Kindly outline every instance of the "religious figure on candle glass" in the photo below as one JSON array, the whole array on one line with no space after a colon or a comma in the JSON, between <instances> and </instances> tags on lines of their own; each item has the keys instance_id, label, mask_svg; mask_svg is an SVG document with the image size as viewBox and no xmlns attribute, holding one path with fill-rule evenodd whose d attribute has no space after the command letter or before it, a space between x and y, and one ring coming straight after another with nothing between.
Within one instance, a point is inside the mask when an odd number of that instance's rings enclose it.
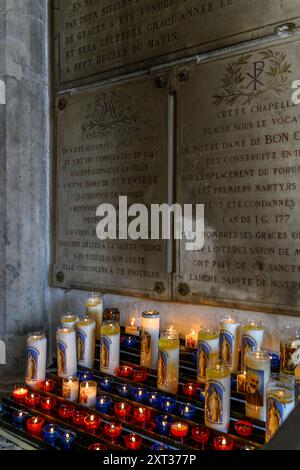
<instances>
[{"instance_id":1,"label":"religious figure on candle glass","mask_svg":"<svg viewBox=\"0 0 300 470\"><path fill-rule=\"evenodd\" d=\"M101 360L101 368L108 368L109 366L109 350L110 346L108 340L104 337L102 337L101 340L101 356L100 354Z\"/></svg>"},{"instance_id":2,"label":"religious figure on candle glass","mask_svg":"<svg viewBox=\"0 0 300 470\"><path fill-rule=\"evenodd\" d=\"M77 349L78 361L84 361L85 344L85 340L83 336L79 330L77 333Z\"/></svg>"},{"instance_id":3,"label":"religious figure on candle glass","mask_svg":"<svg viewBox=\"0 0 300 470\"><path fill-rule=\"evenodd\" d=\"M277 409L275 400L271 399L268 402L268 412L267 410L268 416L267 422L268 424L268 431L271 436L275 436L274 435L278 430L281 424L281 418L280 411Z\"/></svg>"},{"instance_id":4,"label":"religious figure on candle glass","mask_svg":"<svg viewBox=\"0 0 300 470\"><path fill-rule=\"evenodd\" d=\"M230 364L231 364L232 360L232 346L230 341L226 334L223 333L220 337L220 343L221 341L220 350L220 359L224 361L225 363Z\"/></svg>"},{"instance_id":5,"label":"religious figure on candle glass","mask_svg":"<svg viewBox=\"0 0 300 470\"><path fill-rule=\"evenodd\" d=\"M209 422L210 421L214 423L222 423L222 398L220 394L215 386L211 385L210 389L208 391L208 395L207 410Z\"/></svg>"},{"instance_id":6,"label":"religious figure on candle glass","mask_svg":"<svg viewBox=\"0 0 300 470\"><path fill-rule=\"evenodd\" d=\"M143 330L142 332L141 345L141 350L144 355L149 355L151 351L151 336L147 331Z\"/></svg>"},{"instance_id":7,"label":"religious figure on candle glass","mask_svg":"<svg viewBox=\"0 0 300 470\"><path fill-rule=\"evenodd\" d=\"M34 380L36 379L37 363L36 359L34 356L34 352L33 350L28 348L27 351L27 366L26 379L29 380Z\"/></svg>"},{"instance_id":8,"label":"religious figure on candle glass","mask_svg":"<svg viewBox=\"0 0 300 470\"><path fill-rule=\"evenodd\" d=\"M199 350L199 376L201 377L205 377L206 373L206 370L208 362L208 356L204 350L203 347L200 347Z\"/></svg>"},{"instance_id":9,"label":"religious figure on candle glass","mask_svg":"<svg viewBox=\"0 0 300 470\"><path fill-rule=\"evenodd\" d=\"M166 357L165 359L164 354L160 349L158 352L158 361L157 370L158 386L163 386L166 382Z\"/></svg>"},{"instance_id":10,"label":"religious figure on candle glass","mask_svg":"<svg viewBox=\"0 0 300 470\"><path fill-rule=\"evenodd\" d=\"M246 402L250 405L256 406L258 407L262 407L264 403L263 399L263 371L251 372L247 368L246 388ZM259 374L261 372L262 372L261 381Z\"/></svg>"},{"instance_id":11,"label":"religious figure on candle glass","mask_svg":"<svg viewBox=\"0 0 300 470\"><path fill-rule=\"evenodd\" d=\"M65 362L66 364L65 357L65 347L62 343L58 342L57 345L57 365L58 373L64 374L65 372Z\"/></svg>"}]
</instances>

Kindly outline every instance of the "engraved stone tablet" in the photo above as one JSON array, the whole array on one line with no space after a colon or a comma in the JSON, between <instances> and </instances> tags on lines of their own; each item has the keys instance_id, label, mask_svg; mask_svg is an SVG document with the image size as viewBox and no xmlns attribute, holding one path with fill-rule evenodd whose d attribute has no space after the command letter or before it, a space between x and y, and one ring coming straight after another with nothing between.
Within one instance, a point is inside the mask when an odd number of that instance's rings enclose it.
<instances>
[{"instance_id":1,"label":"engraved stone tablet","mask_svg":"<svg viewBox=\"0 0 300 470\"><path fill-rule=\"evenodd\" d=\"M113 86L99 87L91 91L85 91L77 94L61 96L58 101L58 142L57 146L58 172L58 185L56 259L55 276L57 286L95 289L155 297L165 299L170 296L166 242L159 240L142 240L122 239L100 241L96 235L96 227L101 218L96 216L96 208L102 203L111 203L118 211L119 195L128 197L128 205L139 203L146 204L167 202L167 173L168 169L167 120L168 94L166 89L158 88L154 78L136 80ZM119 224L116 232L119 239Z\"/></svg>"},{"instance_id":2,"label":"engraved stone tablet","mask_svg":"<svg viewBox=\"0 0 300 470\"><path fill-rule=\"evenodd\" d=\"M57 88L64 89L120 74L163 63L169 60L188 56L196 53L214 49L270 34L274 31L274 26L289 21L298 24L299 10L299 0L141 0L53 0L55 29L56 80Z\"/></svg>"},{"instance_id":3,"label":"engraved stone tablet","mask_svg":"<svg viewBox=\"0 0 300 470\"><path fill-rule=\"evenodd\" d=\"M299 312L300 295L300 105L293 104L292 93L300 99L300 91L292 90L292 83L300 78L300 43L294 39L236 55L228 55L214 61L208 61L191 69L190 79L179 86L179 120L178 179L177 183L179 202L205 204L205 245L201 252L187 252L181 244L177 261L178 276L175 287L175 298L179 300L275 311Z\"/></svg>"}]
</instances>

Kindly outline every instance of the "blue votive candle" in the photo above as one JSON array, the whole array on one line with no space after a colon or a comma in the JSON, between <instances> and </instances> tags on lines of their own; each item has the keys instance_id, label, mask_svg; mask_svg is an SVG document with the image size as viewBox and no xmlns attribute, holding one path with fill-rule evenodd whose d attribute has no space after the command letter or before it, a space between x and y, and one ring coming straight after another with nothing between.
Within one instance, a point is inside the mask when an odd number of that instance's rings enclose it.
<instances>
[{"instance_id":1,"label":"blue votive candle","mask_svg":"<svg viewBox=\"0 0 300 470\"><path fill-rule=\"evenodd\" d=\"M59 435L59 433L61 429L58 425L54 424L48 424L43 427L43 434L45 441L51 444L52 445L54 445Z\"/></svg>"},{"instance_id":2,"label":"blue votive candle","mask_svg":"<svg viewBox=\"0 0 300 470\"><path fill-rule=\"evenodd\" d=\"M161 401L160 406L162 410L168 412L172 412L176 409L177 403L175 398L163 396L161 399Z\"/></svg>"},{"instance_id":3,"label":"blue votive candle","mask_svg":"<svg viewBox=\"0 0 300 470\"><path fill-rule=\"evenodd\" d=\"M132 389L131 385L127 384L119 384L117 388L119 395L125 398L127 398L131 393Z\"/></svg>"},{"instance_id":4,"label":"blue votive candle","mask_svg":"<svg viewBox=\"0 0 300 470\"><path fill-rule=\"evenodd\" d=\"M158 415L156 418L156 422L157 428L159 433L163 435L169 435L170 426L173 421L173 420L170 416L166 415Z\"/></svg>"},{"instance_id":5,"label":"blue votive candle","mask_svg":"<svg viewBox=\"0 0 300 470\"><path fill-rule=\"evenodd\" d=\"M147 392L146 399L147 399L147 403L151 406L155 407L159 407L160 405L161 399L161 395L157 392Z\"/></svg>"},{"instance_id":6,"label":"blue votive candle","mask_svg":"<svg viewBox=\"0 0 300 470\"><path fill-rule=\"evenodd\" d=\"M21 427L23 426L25 422L29 415L26 411L22 410L18 410L13 413L13 422L16 426Z\"/></svg>"},{"instance_id":7,"label":"blue votive candle","mask_svg":"<svg viewBox=\"0 0 300 470\"><path fill-rule=\"evenodd\" d=\"M100 380L99 383L101 389L107 391L111 391L112 388L114 383L114 380L106 377Z\"/></svg>"},{"instance_id":8,"label":"blue votive candle","mask_svg":"<svg viewBox=\"0 0 300 470\"><path fill-rule=\"evenodd\" d=\"M108 413L112 404L112 399L108 396L97 396L96 401L96 409L99 411L103 413Z\"/></svg>"},{"instance_id":9,"label":"blue votive candle","mask_svg":"<svg viewBox=\"0 0 300 470\"><path fill-rule=\"evenodd\" d=\"M135 401L140 402L144 402L146 399L147 394L147 390L139 387L137 388L132 388L131 392L132 396L133 397Z\"/></svg>"},{"instance_id":10,"label":"blue votive candle","mask_svg":"<svg viewBox=\"0 0 300 470\"><path fill-rule=\"evenodd\" d=\"M193 405L189 403L180 403L179 406L179 412L182 417L186 419L192 419L195 417L196 411L196 407Z\"/></svg>"},{"instance_id":11,"label":"blue votive candle","mask_svg":"<svg viewBox=\"0 0 300 470\"><path fill-rule=\"evenodd\" d=\"M124 345L129 348L130 348L134 347L136 343L136 339L132 336L127 336L124 341Z\"/></svg>"},{"instance_id":12,"label":"blue votive candle","mask_svg":"<svg viewBox=\"0 0 300 470\"><path fill-rule=\"evenodd\" d=\"M169 447L161 443L154 443L151 448L151 450L156 450L158 451L163 450L167 450L168 448Z\"/></svg>"},{"instance_id":13,"label":"blue votive candle","mask_svg":"<svg viewBox=\"0 0 300 470\"><path fill-rule=\"evenodd\" d=\"M94 376L93 373L86 371L79 371L77 374L78 377L80 382L87 381L92 381L94 380Z\"/></svg>"},{"instance_id":14,"label":"blue votive candle","mask_svg":"<svg viewBox=\"0 0 300 470\"><path fill-rule=\"evenodd\" d=\"M65 429L61 429L59 432L59 437L65 450L69 450L71 448L72 444L76 438L76 433L72 431Z\"/></svg>"}]
</instances>

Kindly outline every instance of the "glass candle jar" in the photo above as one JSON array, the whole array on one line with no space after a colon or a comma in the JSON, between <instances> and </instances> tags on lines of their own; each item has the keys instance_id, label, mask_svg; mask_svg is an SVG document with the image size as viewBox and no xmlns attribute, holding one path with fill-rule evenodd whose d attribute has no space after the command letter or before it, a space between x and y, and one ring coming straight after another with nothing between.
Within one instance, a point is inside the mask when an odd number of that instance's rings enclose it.
<instances>
[{"instance_id":1,"label":"glass candle jar","mask_svg":"<svg viewBox=\"0 0 300 470\"><path fill-rule=\"evenodd\" d=\"M126 448L132 450L138 450L142 447L143 441L142 437L141 436L134 433L130 434L127 434L124 439Z\"/></svg>"},{"instance_id":2,"label":"glass candle jar","mask_svg":"<svg viewBox=\"0 0 300 470\"><path fill-rule=\"evenodd\" d=\"M280 346L281 354L281 373L289 375L293 375L296 368L300 363L300 330L298 329L287 326L288 327L283 328L281 332Z\"/></svg>"},{"instance_id":3,"label":"glass candle jar","mask_svg":"<svg viewBox=\"0 0 300 470\"><path fill-rule=\"evenodd\" d=\"M114 407L114 410L117 417L121 419L124 419L130 415L131 411L131 406L130 404L125 402L120 402L122 403L116 403Z\"/></svg>"},{"instance_id":4,"label":"glass candle jar","mask_svg":"<svg viewBox=\"0 0 300 470\"><path fill-rule=\"evenodd\" d=\"M20 402L25 400L25 399L28 395L29 394L29 390L27 388L23 387L16 387L13 392L13 397L16 401L20 401Z\"/></svg>"},{"instance_id":5,"label":"glass candle jar","mask_svg":"<svg viewBox=\"0 0 300 470\"><path fill-rule=\"evenodd\" d=\"M153 369L157 369L158 353L159 328L160 322L160 316L159 312L152 310L142 312L141 321L141 351L140 362L141 366Z\"/></svg>"},{"instance_id":6,"label":"glass candle jar","mask_svg":"<svg viewBox=\"0 0 300 470\"><path fill-rule=\"evenodd\" d=\"M85 382L81 382L80 386L79 403L84 406L88 407L92 407L96 406L97 387L97 383L94 381L87 381Z\"/></svg>"},{"instance_id":7,"label":"glass candle jar","mask_svg":"<svg viewBox=\"0 0 300 470\"><path fill-rule=\"evenodd\" d=\"M193 405L189 403L180 403L179 406L179 412L180 416L186 419L190 420L194 419L194 418L196 414L196 407Z\"/></svg>"},{"instance_id":8,"label":"glass candle jar","mask_svg":"<svg viewBox=\"0 0 300 470\"><path fill-rule=\"evenodd\" d=\"M76 329L77 351L77 359L78 363L81 367L85 367L91 369L94 367L95 351L95 341L96 327L96 323L94 319L88 317L84 317L76 323Z\"/></svg>"},{"instance_id":9,"label":"glass candle jar","mask_svg":"<svg viewBox=\"0 0 300 470\"><path fill-rule=\"evenodd\" d=\"M170 427L171 423L173 422L173 418L171 416L167 415L160 415L156 416L156 424L159 434L165 435L169 435Z\"/></svg>"},{"instance_id":10,"label":"glass candle jar","mask_svg":"<svg viewBox=\"0 0 300 470\"><path fill-rule=\"evenodd\" d=\"M72 419L74 424L78 426L82 426L84 423L84 419L88 416L88 412L83 410L78 410L73 414Z\"/></svg>"},{"instance_id":11,"label":"glass candle jar","mask_svg":"<svg viewBox=\"0 0 300 470\"><path fill-rule=\"evenodd\" d=\"M76 340L76 336L74 328L67 328L59 327L56 334L57 354L57 372L59 377L65 378L76 375L77 371L77 363Z\"/></svg>"},{"instance_id":12,"label":"glass candle jar","mask_svg":"<svg viewBox=\"0 0 300 470\"><path fill-rule=\"evenodd\" d=\"M100 371L111 375L115 375L115 370L119 367L120 355L120 328L119 324L115 321L107 320L103 322L101 329L100 348Z\"/></svg>"},{"instance_id":13,"label":"glass candle jar","mask_svg":"<svg viewBox=\"0 0 300 470\"><path fill-rule=\"evenodd\" d=\"M58 412L60 417L64 419L68 419L72 417L75 413L75 407L74 405L66 404L61 404L59 407Z\"/></svg>"},{"instance_id":14,"label":"glass candle jar","mask_svg":"<svg viewBox=\"0 0 300 470\"><path fill-rule=\"evenodd\" d=\"M270 376L270 356L268 352L259 348L253 348L247 352L245 357L246 373L246 416L264 421L266 420L266 392L267 386Z\"/></svg>"},{"instance_id":15,"label":"glass candle jar","mask_svg":"<svg viewBox=\"0 0 300 470\"><path fill-rule=\"evenodd\" d=\"M223 362L227 364L232 374L233 373L237 373L239 366L239 358L240 336L240 324L236 316L232 314L228 314L221 320L220 325L220 331L219 350L220 358Z\"/></svg>"},{"instance_id":16,"label":"glass candle jar","mask_svg":"<svg viewBox=\"0 0 300 470\"><path fill-rule=\"evenodd\" d=\"M135 401L142 403L146 400L147 394L147 390L143 388L139 387L135 388L132 388L131 391L132 396Z\"/></svg>"},{"instance_id":17,"label":"glass candle jar","mask_svg":"<svg viewBox=\"0 0 300 470\"><path fill-rule=\"evenodd\" d=\"M26 346L26 362L27 360L26 368L25 381L28 386L32 389L36 390L40 389L42 381L45 381L46 371L47 345L47 339L44 333L40 332L30 333L27 339Z\"/></svg>"},{"instance_id":18,"label":"glass candle jar","mask_svg":"<svg viewBox=\"0 0 300 470\"><path fill-rule=\"evenodd\" d=\"M179 359L180 345L177 331L166 330L161 332L159 342L157 374L157 386L159 389L169 393L177 394L178 390L179 374Z\"/></svg>"},{"instance_id":19,"label":"glass candle jar","mask_svg":"<svg viewBox=\"0 0 300 470\"><path fill-rule=\"evenodd\" d=\"M92 292L87 299L85 304L86 308L86 316L91 319L94 320L96 327L95 331L95 335L96 339L100 339L100 334L103 317L103 303L102 299L98 293Z\"/></svg>"},{"instance_id":20,"label":"glass candle jar","mask_svg":"<svg viewBox=\"0 0 300 470\"><path fill-rule=\"evenodd\" d=\"M59 436L60 427L58 425L50 423L50 424L45 425L43 428L43 434L45 441L49 443L54 446L56 441Z\"/></svg>"},{"instance_id":21,"label":"glass candle jar","mask_svg":"<svg viewBox=\"0 0 300 470\"><path fill-rule=\"evenodd\" d=\"M264 333L264 328L261 321L255 320L248 320L243 324L242 329L242 341L241 358L241 362L244 366L244 360L245 356L250 349L257 347L261 349L263 345Z\"/></svg>"},{"instance_id":22,"label":"glass candle jar","mask_svg":"<svg viewBox=\"0 0 300 470\"><path fill-rule=\"evenodd\" d=\"M220 451L229 451L233 450L234 446L234 443L232 439L226 436L219 436L214 439L214 444L215 450Z\"/></svg>"},{"instance_id":23,"label":"glass candle jar","mask_svg":"<svg viewBox=\"0 0 300 470\"><path fill-rule=\"evenodd\" d=\"M121 435L122 431L122 425L118 423L114 422L110 422L110 423L105 424L104 428L104 432L107 437L111 439L112 443L115 443Z\"/></svg>"},{"instance_id":24,"label":"glass candle jar","mask_svg":"<svg viewBox=\"0 0 300 470\"><path fill-rule=\"evenodd\" d=\"M130 396L131 394L132 389L131 385L127 384L121 384L117 386L117 390L120 396L125 398Z\"/></svg>"},{"instance_id":25,"label":"glass candle jar","mask_svg":"<svg viewBox=\"0 0 300 470\"><path fill-rule=\"evenodd\" d=\"M287 376L276 374L272 374L267 387L267 408L266 431L266 443L275 435L279 428L287 418L294 408L295 406L295 393L294 382L293 380L289 380Z\"/></svg>"},{"instance_id":26,"label":"glass candle jar","mask_svg":"<svg viewBox=\"0 0 300 470\"><path fill-rule=\"evenodd\" d=\"M88 431L95 432L100 426L101 420L99 416L97 415L92 414L87 416L83 419L84 426Z\"/></svg>"},{"instance_id":27,"label":"glass candle jar","mask_svg":"<svg viewBox=\"0 0 300 470\"><path fill-rule=\"evenodd\" d=\"M198 336L197 362L197 381L200 383L204 383L206 378L206 369L210 360L218 357L219 351L219 329L212 324L204 324L200 326L200 330Z\"/></svg>"},{"instance_id":28,"label":"glass candle jar","mask_svg":"<svg viewBox=\"0 0 300 470\"><path fill-rule=\"evenodd\" d=\"M56 403L56 398L54 397L42 397L40 401L40 405L43 410L50 413L50 412L54 407L55 409Z\"/></svg>"},{"instance_id":29,"label":"glass candle jar","mask_svg":"<svg viewBox=\"0 0 300 470\"><path fill-rule=\"evenodd\" d=\"M112 398L108 396L105 396L101 395L96 397L96 409L101 412L107 414L109 411L111 407L112 403Z\"/></svg>"},{"instance_id":30,"label":"glass candle jar","mask_svg":"<svg viewBox=\"0 0 300 470\"><path fill-rule=\"evenodd\" d=\"M231 376L229 368L224 362L217 360L212 360L209 364L206 373L205 400L205 425L220 432L228 432L230 421L230 405L231 383Z\"/></svg>"},{"instance_id":31,"label":"glass candle jar","mask_svg":"<svg viewBox=\"0 0 300 470\"><path fill-rule=\"evenodd\" d=\"M39 404L40 400L40 394L36 393L30 393L25 397L25 401L26 405L33 408L37 405Z\"/></svg>"},{"instance_id":32,"label":"glass candle jar","mask_svg":"<svg viewBox=\"0 0 300 470\"><path fill-rule=\"evenodd\" d=\"M61 323L63 328L70 328L75 329L76 325L76 323L79 319L77 316L70 313L67 313L69 314L63 316L61 319Z\"/></svg>"},{"instance_id":33,"label":"glass candle jar","mask_svg":"<svg viewBox=\"0 0 300 470\"><path fill-rule=\"evenodd\" d=\"M78 402L79 392L79 377L75 376L71 377L65 378L63 378L62 385L62 397L67 400L74 402Z\"/></svg>"},{"instance_id":34,"label":"glass candle jar","mask_svg":"<svg viewBox=\"0 0 300 470\"><path fill-rule=\"evenodd\" d=\"M169 397L164 397L164 395L161 399L161 401L160 406L162 410L166 412L171 413L175 410L177 406L177 402L175 398Z\"/></svg>"},{"instance_id":35,"label":"glass candle jar","mask_svg":"<svg viewBox=\"0 0 300 470\"><path fill-rule=\"evenodd\" d=\"M26 425L28 432L34 436L39 436L41 435L44 423L44 419L38 416L27 419L26 424Z\"/></svg>"},{"instance_id":36,"label":"glass candle jar","mask_svg":"<svg viewBox=\"0 0 300 470\"><path fill-rule=\"evenodd\" d=\"M16 426L20 427L24 427L23 426L29 416L28 412L27 412L24 410L16 410L13 414L13 422Z\"/></svg>"},{"instance_id":37,"label":"glass candle jar","mask_svg":"<svg viewBox=\"0 0 300 470\"><path fill-rule=\"evenodd\" d=\"M74 441L76 438L77 437L75 432L70 431L72 430L65 429L61 429L59 432L59 438L65 450L70 450Z\"/></svg>"},{"instance_id":38,"label":"glass candle jar","mask_svg":"<svg viewBox=\"0 0 300 470\"><path fill-rule=\"evenodd\" d=\"M41 383L41 391L48 392L52 392L55 388L56 385L54 380L50 379L47 379Z\"/></svg>"},{"instance_id":39,"label":"glass candle jar","mask_svg":"<svg viewBox=\"0 0 300 470\"><path fill-rule=\"evenodd\" d=\"M189 428L187 424L183 422L177 421L170 424L170 432L173 437L182 441L187 435L189 430Z\"/></svg>"}]
</instances>

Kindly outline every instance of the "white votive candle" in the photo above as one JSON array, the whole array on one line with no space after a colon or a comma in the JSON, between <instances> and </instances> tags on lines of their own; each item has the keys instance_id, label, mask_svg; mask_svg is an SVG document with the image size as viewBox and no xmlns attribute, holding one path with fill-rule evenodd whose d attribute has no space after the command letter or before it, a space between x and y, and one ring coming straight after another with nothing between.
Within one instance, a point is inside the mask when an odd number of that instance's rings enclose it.
<instances>
[{"instance_id":1,"label":"white votive candle","mask_svg":"<svg viewBox=\"0 0 300 470\"><path fill-rule=\"evenodd\" d=\"M39 389L41 385L41 382L45 381L46 371L47 345L47 340L44 334L39 332L36 332L28 335L26 346L26 360L27 360L25 381L27 385L34 389Z\"/></svg>"},{"instance_id":2,"label":"white votive candle","mask_svg":"<svg viewBox=\"0 0 300 470\"><path fill-rule=\"evenodd\" d=\"M65 378L76 375L77 371L77 364L76 341L76 335L74 329L68 328L59 327L56 334L57 352L57 372L59 377Z\"/></svg>"}]
</instances>

